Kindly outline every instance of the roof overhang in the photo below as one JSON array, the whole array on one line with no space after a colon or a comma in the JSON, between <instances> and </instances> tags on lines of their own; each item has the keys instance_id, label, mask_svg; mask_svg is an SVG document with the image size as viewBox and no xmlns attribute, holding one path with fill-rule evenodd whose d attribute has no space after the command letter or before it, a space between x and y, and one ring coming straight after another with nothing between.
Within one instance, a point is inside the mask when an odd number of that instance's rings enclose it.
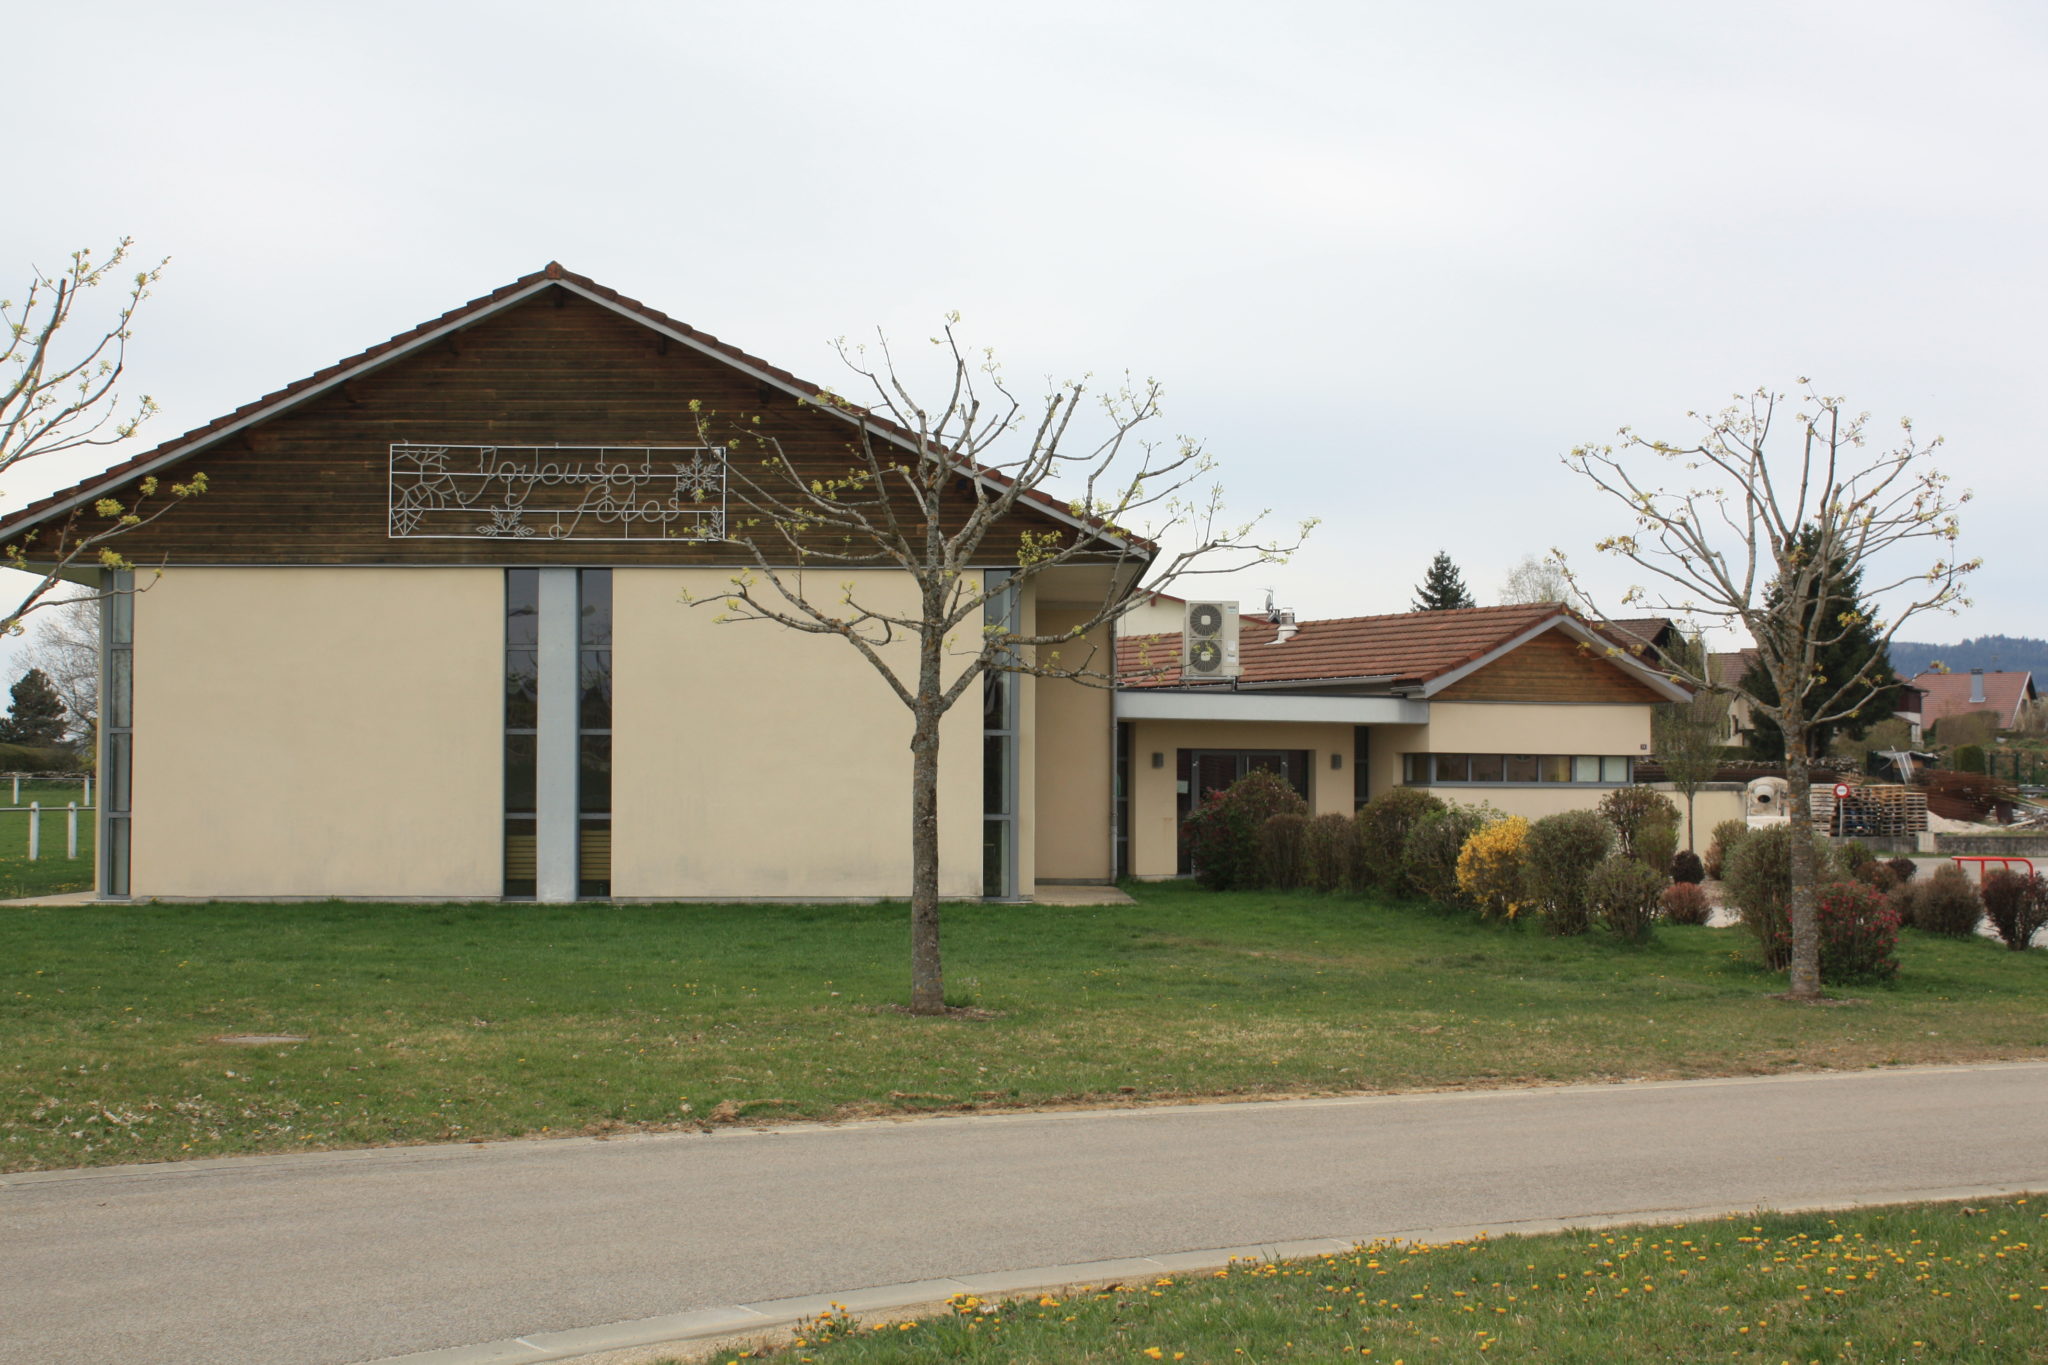
<instances>
[{"instance_id":1,"label":"roof overhang","mask_svg":"<svg viewBox=\"0 0 2048 1365\"><path fill-rule=\"evenodd\" d=\"M1528 628L1472 661L1428 680L1420 690L1424 697L1433 696L1499 659L1547 631L1557 629L1587 647L1595 656L1627 673L1669 701L1682 702L1691 700L1691 692L1662 673L1645 665L1638 659L1579 619L1566 613L1559 613Z\"/></svg>"},{"instance_id":2,"label":"roof overhang","mask_svg":"<svg viewBox=\"0 0 2048 1365\"><path fill-rule=\"evenodd\" d=\"M1303 723L1366 725L1403 725L1428 723L1429 703L1405 698L1283 694L1267 692L1246 693L1216 688L1192 690L1142 689L1117 691L1113 711L1118 721L1151 720Z\"/></svg>"}]
</instances>

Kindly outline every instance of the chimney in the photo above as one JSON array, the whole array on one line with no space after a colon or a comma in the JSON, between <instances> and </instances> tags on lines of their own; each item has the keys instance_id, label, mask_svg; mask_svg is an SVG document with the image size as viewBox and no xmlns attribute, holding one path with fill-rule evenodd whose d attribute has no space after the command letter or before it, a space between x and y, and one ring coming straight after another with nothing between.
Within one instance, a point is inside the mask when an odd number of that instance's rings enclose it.
<instances>
[{"instance_id":1,"label":"chimney","mask_svg":"<svg viewBox=\"0 0 2048 1365\"><path fill-rule=\"evenodd\" d=\"M1271 614L1278 627L1274 641L1275 645L1285 643L1298 632L1295 615L1291 609L1272 610Z\"/></svg>"},{"instance_id":2,"label":"chimney","mask_svg":"<svg viewBox=\"0 0 2048 1365\"><path fill-rule=\"evenodd\" d=\"M1969 701L1973 704L1982 704L1987 702L1984 686L1984 669L1974 667L1971 671L1971 690Z\"/></svg>"}]
</instances>

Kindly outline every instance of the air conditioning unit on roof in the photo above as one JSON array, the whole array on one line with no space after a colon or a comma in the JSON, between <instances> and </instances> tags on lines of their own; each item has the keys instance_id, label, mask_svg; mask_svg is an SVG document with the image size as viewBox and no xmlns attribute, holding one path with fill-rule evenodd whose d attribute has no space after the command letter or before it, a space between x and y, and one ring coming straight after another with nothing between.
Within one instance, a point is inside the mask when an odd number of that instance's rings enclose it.
<instances>
[{"instance_id":1,"label":"air conditioning unit on roof","mask_svg":"<svg viewBox=\"0 0 2048 1365\"><path fill-rule=\"evenodd\" d=\"M1183 653L1183 679L1189 681L1209 681L1239 677L1239 612L1236 602L1190 602L1185 606Z\"/></svg>"}]
</instances>

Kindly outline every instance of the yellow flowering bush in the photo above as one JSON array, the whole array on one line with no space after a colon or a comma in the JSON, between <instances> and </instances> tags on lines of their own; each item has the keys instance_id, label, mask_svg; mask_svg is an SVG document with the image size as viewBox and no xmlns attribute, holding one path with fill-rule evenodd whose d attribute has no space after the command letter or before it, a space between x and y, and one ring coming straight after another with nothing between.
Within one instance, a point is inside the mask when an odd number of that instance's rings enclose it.
<instances>
[{"instance_id":1,"label":"yellow flowering bush","mask_svg":"<svg viewBox=\"0 0 2048 1365\"><path fill-rule=\"evenodd\" d=\"M1459 888L1480 907L1481 915L1487 918L1515 919L1525 907L1522 870L1524 849L1530 826L1526 817L1510 816L1484 825L1467 839L1458 855L1456 875Z\"/></svg>"}]
</instances>

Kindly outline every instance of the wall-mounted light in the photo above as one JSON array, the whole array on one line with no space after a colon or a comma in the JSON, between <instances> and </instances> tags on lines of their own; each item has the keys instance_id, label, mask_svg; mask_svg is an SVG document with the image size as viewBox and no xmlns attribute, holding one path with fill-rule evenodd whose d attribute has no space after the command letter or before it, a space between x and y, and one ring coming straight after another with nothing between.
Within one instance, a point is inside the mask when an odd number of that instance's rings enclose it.
<instances>
[{"instance_id":1,"label":"wall-mounted light","mask_svg":"<svg viewBox=\"0 0 2048 1365\"><path fill-rule=\"evenodd\" d=\"M1333 770L1341 770L1343 763L1341 753L1334 751L1330 753L1330 768Z\"/></svg>"},{"instance_id":2,"label":"wall-mounted light","mask_svg":"<svg viewBox=\"0 0 2048 1365\"><path fill-rule=\"evenodd\" d=\"M1151 767L1155 769L1160 769L1164 767L1164 756L1162 752L1153 752L1151 755Z\"/></svg>"}]
</instances>

